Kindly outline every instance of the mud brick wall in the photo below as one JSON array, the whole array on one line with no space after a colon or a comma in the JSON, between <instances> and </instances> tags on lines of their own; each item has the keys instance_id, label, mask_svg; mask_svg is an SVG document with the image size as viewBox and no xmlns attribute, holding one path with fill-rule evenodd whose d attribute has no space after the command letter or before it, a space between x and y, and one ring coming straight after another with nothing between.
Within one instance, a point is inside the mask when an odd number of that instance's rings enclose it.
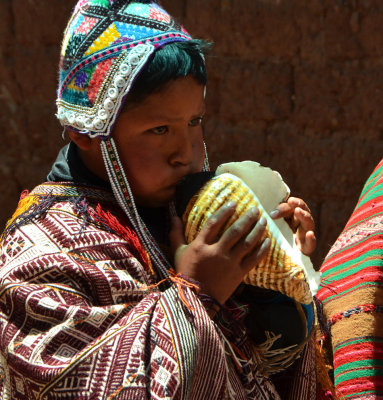
<instances>
[{"instance_id":1,"label":"mud brick wall","mask_svg":"<svg viewBox=\"0 0 383 400\"><path fill-rule=\"evenodd\" d=\"M318 249L313 259L318 266L350 215L366 178L383 156L383 4L380 0L163 0L162 4L185 25L194 36L214 41L215 45L207 60L209 69L208 112L205 123L206 138L213 167L224 161L252 159L280 171L294 194L303 198L308 202L317 223ZM60 127L54 117L54 103L57 77L58 47L69 13L76 1L70 0L0 0L0 121L1 143L0 174L0 225L3 226L16 204L20 192L42 181L62 143Z\"/></svg>"}]
</instances>

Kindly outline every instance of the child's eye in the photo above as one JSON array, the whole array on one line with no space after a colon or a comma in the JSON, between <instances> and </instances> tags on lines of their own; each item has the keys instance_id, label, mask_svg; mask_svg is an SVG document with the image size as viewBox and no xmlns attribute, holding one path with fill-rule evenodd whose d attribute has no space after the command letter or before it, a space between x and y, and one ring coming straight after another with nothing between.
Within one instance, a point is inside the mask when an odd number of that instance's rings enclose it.
<instances>
[{"instance_id":1,"label":"child's eye","mask_svg":"<svg viewBox=\"0 0 383 400\"><path fill-rule=\"evenodd\" d=\"M154 133L154 134L161 135L162 135L168 132L168 127L166 126L161 126L153 128L150 131Z\"/></svg>"},{"instance_id":2,"label":"child's eye","mask_svg":"<svg viewBox=\"0 0 383 400\"><path fill-rule=\"evenodd\" d=\"M189 126L193 126L192 127L196 126L201 125L202 121L203 121L203 117L201 115L200 117L192 119L189 123Z\"/></svg>"}]
</instances>

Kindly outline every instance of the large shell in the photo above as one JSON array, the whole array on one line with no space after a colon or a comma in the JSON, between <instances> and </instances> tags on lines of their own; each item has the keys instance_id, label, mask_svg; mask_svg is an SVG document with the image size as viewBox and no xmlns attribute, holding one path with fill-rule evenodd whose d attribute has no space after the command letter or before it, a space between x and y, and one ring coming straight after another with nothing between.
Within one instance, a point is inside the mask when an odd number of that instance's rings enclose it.
<instances>
[{"instance_id":1,"label":"large shell","mask_svg":"<svg viewBox=\"0 0 383 400\"><path fill-rule=\"evenodd\" d=\"M242 179L245 184L249 187L256 196L264 209L268 214L276 208L280 202L286 201L290 194L290 190L278 172L263 166L256 162L250 161L243 161L241 162L233 162L222 164L218 167L215 174L218 175L225 173L230 173ZM301 253L296 245L295 235L289 226L283 218L272 220L292 248L296 258L300 260L300 264L304 266L307 275L310 288L313 295L317 292L320 280L320 276L319 272L314 270L313 266L309 257Z\"/></svg>"},{"instance_id":2,"label":"large shell","mask_svg":"<svg viewBox=\"0 0 383 400\"><path fill-rule=\"evenodd\" d=\"M208 219L212 215L225 203L234 200L237 204L236 212L227 224L226 229L237 219L252 207L257 206L261 216L265 217L267 221L266 235L271 239L271 247L267 257L247 274L244 279L245 283L281 292L301 303L308 304L312 302L312 295L303 263L301 258L302 254L290 245L274 222L269 216L253 191L238 177L228 173L224 173L214 177L203 186L197 194L189 203L183 215L185 227L185 236L188 242L192 241Z\"/></svg>"}]
</instances>

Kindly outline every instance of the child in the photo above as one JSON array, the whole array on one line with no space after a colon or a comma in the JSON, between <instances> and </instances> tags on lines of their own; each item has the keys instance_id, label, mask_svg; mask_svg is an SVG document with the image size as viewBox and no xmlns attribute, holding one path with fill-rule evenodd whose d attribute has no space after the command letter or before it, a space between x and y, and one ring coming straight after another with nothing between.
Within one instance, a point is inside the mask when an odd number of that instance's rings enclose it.
<instances>
[{"instance_id":1,"label":"child","mask_svg":"<svg viewBox=\"0 0 383 400\"><path fill-rule=\"evenodd\" d=\"M71 143L62 149L45 183L23 196L3 235L0 264L1 392L3 399L296 399L314 399L316 395L311 342L303 348L302 357L285 376L288 380L272 380L258 371L262 354L255 350L244 322L246 305L233 295L248 270L262 259L269 246L268 240L260 240L266 224L255 209L239 220L221 236L216 235L235 210L233 203L222 207L190 245L184 243L182 222L175 217L170 228L168 207L174 195L177 183L187 174L207 168L201 124L203 118L206 77L202 42L196 41L157 4L151 1L105 0L79 0L67 28L62 47L57 117L70 135ZM302 251L309 255L315 246L313 223L308 207L300 199L292 198L277 209L273 217L286 217L297 230Z\"/></svg>"}]
</instances>

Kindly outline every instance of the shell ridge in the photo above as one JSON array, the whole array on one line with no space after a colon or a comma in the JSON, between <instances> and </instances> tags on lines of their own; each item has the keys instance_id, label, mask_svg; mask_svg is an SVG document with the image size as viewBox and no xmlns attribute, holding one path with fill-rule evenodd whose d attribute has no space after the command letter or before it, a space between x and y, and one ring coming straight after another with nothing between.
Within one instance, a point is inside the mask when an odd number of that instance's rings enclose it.
<instances>
[{"instance_id":1,"label":"shell ridge","mask_svg":"<svg viewBox=\"0 0 383 400\"><path fill-rule=\"evenodd\" d=\"M231 217L224 228L226 229L252 207L259 207L259 218L264 217L267 222L265 236L269 237L271 241L270 249L266 257L244 277L244 282L264 288L279 291L302 303L309 304L312 300L307 274L303 264L296 253L267 212L252 189L240 178L229 173L224 173L213 178L201 189L200 196L194 204L198 210L192 207L192 211L196 212L197 216L187 216L187 229L191 234L186 236L189 242L193 239L212 213L213 214L228 200L237 202L236 213Z\"/></svg>"}]
</instances>

